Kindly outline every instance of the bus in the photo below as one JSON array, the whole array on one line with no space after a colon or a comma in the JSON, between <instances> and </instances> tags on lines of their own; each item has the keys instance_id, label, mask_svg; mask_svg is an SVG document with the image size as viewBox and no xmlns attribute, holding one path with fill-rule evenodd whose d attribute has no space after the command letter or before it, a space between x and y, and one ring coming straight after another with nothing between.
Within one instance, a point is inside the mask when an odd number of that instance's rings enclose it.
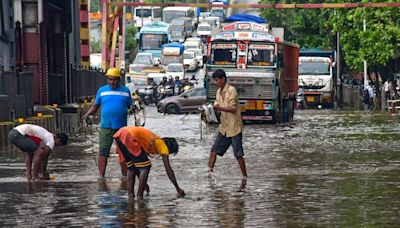
<instances>
[{"instance_id":1,"label":"bus","mask_svg":"<svg viewBox=\"0 0 400 228\"><path fill-rule=\"evenodd\" d=\"M171 42L171 34L170 25L166 23L157 21L153 21L148 23L143 26L141 30L137 34L138 52L148 52L152 53L155 59L159 60L161 53L161 46Z\"/></svg>"},{"instance_id":2,"label":"bus","mask_svg":"<svg viewBox=\"0 0 400 228\"><path fill-rule=\"evenodd\" d=\"M134 10L134 16L133 18L135 27L139 29L141 28L146 24L153 21L161 21L161 16L162 14L161 9L160 7L150 6L143 6L139 7L136 7Z\"/></svg>"},{"instance_id":3,"label":"bus","mask_svg":"<svg viewBox=\"0 0 400 228\"><path fill-rule=\"evenodd\" d=\"M173 19L178 18L184 17L188 17L192 19L192 25L193 29L197 28L198 20L198 18L195 9L191 7L165 7L163 10L163 15L162 17L164 22L167 23L171 23Z\"/></svg>"}]
</instances>

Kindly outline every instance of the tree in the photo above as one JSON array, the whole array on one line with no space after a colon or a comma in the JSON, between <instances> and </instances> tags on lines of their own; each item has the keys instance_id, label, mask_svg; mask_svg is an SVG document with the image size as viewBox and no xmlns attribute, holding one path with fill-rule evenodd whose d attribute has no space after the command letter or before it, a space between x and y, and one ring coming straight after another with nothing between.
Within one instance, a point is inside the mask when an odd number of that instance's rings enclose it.
<instances>
[{"instance_id":1,"label":"tree","mask_svg":"<svg viewBox=\"0 0 400 228\"><path fill-rule=\"evenodd\" d=\"M133 25L129 25L127 26L126 26L125 45L126 50L130 52L130 56L129 61L130 62L133 60L135 55L137 51L137 45L136 38L137 28Z\"/></svg>"},{"instance_id":2,"label":"tree","mask_svg":"<svg viewBox=\"0 0 400 228\"><path fill-rule=\"evenodd\" d=\"M331 29L328 20L332 11L325 9L263 9L261 12L261 16L267 19L271 23L272 27L283 27L285 31L285 40L287 40L296 43L305 48L325 48L332 49L334 46L332 38L334 34L331 33ZM323 3L323 1L310 0L308 1L303 1L300 3ZM279 2L280 3L290 4L293 3L299 3L298 1L290 0ZM276 3L275 1L263 0L260 2L264 4L272 3Z\"/></svg>"},{"instance_id":3,"label":"tree","mask_svg":"<svg viewBox=\"0 0 400 228\"><path fill-rule=\"evenodd\" d=\"M91 38L90 39L90 53L101 53L101 48L102 50L101 44L101 40L97 40L93 37Z\"/></svg>"},{"instance_id":4,"label":"tree","mask_svg":"<svg viewBox=\"0 0 400 228\"><path fill-rule=\"evenodd\" d=\"M335 32L339 32L341 36L340 40L346 64L353 70L362 71L363 67L363 61L366 60L368 64L368 70L371 72L379 72L383 80L388 79L388 72L393 72L393 69L387 69L389 63L400 56L399 48L400 48L400 8L357 8L355 9L338 9L336 14L331 14L330 22L333 27ZM363 22L364 18L366 22L366 32L363 31ZM373 1L376 2L384 2L382 1Z\"/></svg>"}]
</instances>

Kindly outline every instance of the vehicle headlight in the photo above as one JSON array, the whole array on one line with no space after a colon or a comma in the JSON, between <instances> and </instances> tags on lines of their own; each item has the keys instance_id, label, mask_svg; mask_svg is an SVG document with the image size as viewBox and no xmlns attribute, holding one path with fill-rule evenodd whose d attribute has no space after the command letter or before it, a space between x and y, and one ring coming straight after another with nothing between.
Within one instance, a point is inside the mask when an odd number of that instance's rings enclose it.
<instances>
[{"instance_id":1,"label":"vehicle headlight","mask_svg":"<svg viewBox=\"0 0 400 228\"><path fill-rule=\"evenodd\" d=\"M138 92L141 93L145 93L145 90L143 89L139 89Z\"/></svg>"}]
</instances>

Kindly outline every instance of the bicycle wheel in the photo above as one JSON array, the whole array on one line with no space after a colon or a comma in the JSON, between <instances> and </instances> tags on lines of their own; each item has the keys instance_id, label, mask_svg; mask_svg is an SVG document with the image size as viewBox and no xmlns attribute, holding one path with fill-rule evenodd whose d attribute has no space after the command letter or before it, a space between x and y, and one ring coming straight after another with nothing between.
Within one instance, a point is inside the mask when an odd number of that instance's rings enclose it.
<instances>
[{"instance_id":1,"label":"bicycle wheel","mask_svg":"<svg viewBox=\"0 0 400 228\"><path fill-rule=\"evenodd\" d=\"M145 125L146 117L146 113L145 106L141 107L134 112L134 116L135 126L143 126Z\"/></svg>"}]
</instances>

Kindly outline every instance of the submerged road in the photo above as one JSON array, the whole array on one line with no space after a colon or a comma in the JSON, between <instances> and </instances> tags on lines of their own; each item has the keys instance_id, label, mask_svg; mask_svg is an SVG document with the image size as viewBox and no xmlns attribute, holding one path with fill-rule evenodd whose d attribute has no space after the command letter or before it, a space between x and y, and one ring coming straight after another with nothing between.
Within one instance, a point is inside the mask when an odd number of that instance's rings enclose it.
<instances>
[{"instance_id":1,"label":"submerged road","mask_svg":"<svg viewBox=\"0 0 400 228\"><path fill-rule=\"evenodd\" d=\"M121 179L115 155L110 159L105 181L99 181L94 157L97 152L97 135L83 134L76 136L69 145L54 152L49 162L49 170L56 180L27 183L24 178L24 158L21 151L0 151L0 227L50 227L57 226L116 227L134 225L138 227L335 227L394 227L400 224L400 152L400 133L399 117L386 114L377 114L328 110L309 110L296 112L294 126L264 125L246 125L244 135L245 158L249 175L246 191L239 191L241 179L237 163L230 150L223 158L218 158L215 170L215 180L207 177L208 156L216 129L204 130L205 134L200 141L200 123L198 115L162 115L157 113L154 106L149 106L146 126L161 136L175 136L180 144L180 153L170 158L179 183L188 195L184 198L176 198L176 192L166 175L160 159L154 157L149 179L151 193L142 200L129 200L126 191L126 181Z\"/></svg>"}]
</instances>

